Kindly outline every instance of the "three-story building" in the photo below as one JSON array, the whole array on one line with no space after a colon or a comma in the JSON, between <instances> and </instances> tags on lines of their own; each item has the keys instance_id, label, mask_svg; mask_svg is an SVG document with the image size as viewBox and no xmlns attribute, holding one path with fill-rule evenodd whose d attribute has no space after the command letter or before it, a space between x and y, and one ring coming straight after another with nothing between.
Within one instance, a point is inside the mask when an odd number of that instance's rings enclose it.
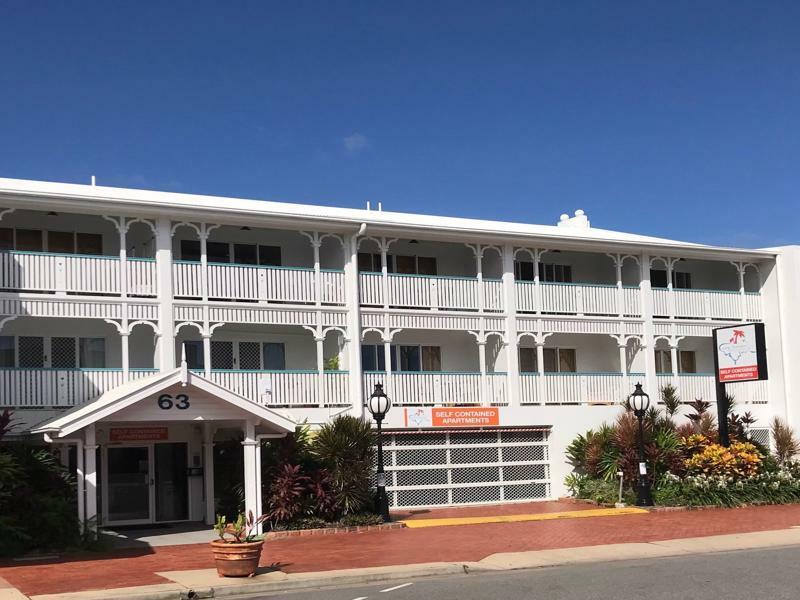
<instances>
[{"instance_id":1,"label":"three-story building","mask_svg":"<svg viewBox=\"0 0 800 600\"><path fill-rule=\"evenodd\" d=\"M394 405L386 420L389 498L395 508L549 499L564 493L565 447L576 434L614 419L621 403L639 380L655 400L662 385L672 383L684 401L715 399L711 329L730 323L766 322L770 380L729 386L738 406L758 418L752 434L767 443L771 416L791 417L789 365L796 363L789 327L799 279L796 249L750 250L712 247L592 228L583 211L544 226L0 178L0 407L12 408L22 427L68 449L78 475L80 517L113 524L212 519L214 514L213 445L217 440L243 438L246 505L260 510L260 443L304 423L318 425L341 413L365 415L364 400L382 382Z\"/></svg>"}]
</instances>

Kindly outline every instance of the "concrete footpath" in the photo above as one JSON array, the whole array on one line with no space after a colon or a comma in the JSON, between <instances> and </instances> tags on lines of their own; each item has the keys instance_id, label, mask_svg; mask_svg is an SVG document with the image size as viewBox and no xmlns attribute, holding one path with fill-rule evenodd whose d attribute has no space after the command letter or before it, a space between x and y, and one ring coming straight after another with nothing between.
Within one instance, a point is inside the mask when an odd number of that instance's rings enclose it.
<instances>
[{"instance_id":1,"label":"concrete footpath","mask_svg":"<svg viewBox=\"0 0 800 600\"><path fill-rule=\"evenodd\" d=\"M538 568L585 563L605 562L779 547L800 546L800 527L791 529L636 543L629 543L546 550L492 554L478 561L466 562L441 562L399 566L376 567L304 573L263 572L250 579L220 579L213 569L162 572L158 574L172 583L125 588L31 596L31 600L105 600L113 598L123 600L177 600L195 598L220 598L351 585L439 576L474 576L484 572ZM0 583L0 600L23 600L29 598L13 588L3 588Z\"/></svg>"}]
</instances>

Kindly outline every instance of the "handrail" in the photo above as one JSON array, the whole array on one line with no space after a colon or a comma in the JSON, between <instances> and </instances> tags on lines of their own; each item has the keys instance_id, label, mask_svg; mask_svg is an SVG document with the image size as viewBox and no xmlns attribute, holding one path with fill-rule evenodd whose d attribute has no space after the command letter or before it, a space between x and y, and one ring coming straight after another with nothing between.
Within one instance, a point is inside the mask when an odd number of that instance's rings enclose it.
<instances>
[{"instance_id":1,"label":"handrail","mask_svg":"<svg viewBox=\"0 0 800 600\"><path fill-rule=\"evenodd\" d=\"M86 258L98 259L119 260L119 255L102 255L88 254L66 253L60 253L37 251L7 250L3 251L3 253L18 255L31 255L44 256L63 257Z\"/></svg>"}]
</instances>

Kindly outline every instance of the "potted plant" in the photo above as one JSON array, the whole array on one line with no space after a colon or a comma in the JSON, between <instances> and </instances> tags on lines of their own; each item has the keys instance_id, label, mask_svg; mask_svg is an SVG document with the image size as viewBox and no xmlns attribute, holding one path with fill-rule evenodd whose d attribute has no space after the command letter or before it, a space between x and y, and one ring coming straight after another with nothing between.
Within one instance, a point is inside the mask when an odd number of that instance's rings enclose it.
<instances>
[{"instance_id":1,"label":"potted plant","mask_svg":"<svg viewBox=\"0 0 800 600\"><path fill-rule=\"evenodd\" d=\"M246 515L240 513L234 522L228 523L225 516L218 515L214 528L220 539L210 542L212 549L218 574L224 577L250 577L254 575L258 566L264 542L263 537L256 534L257 527L267 519L267 514L255 519L251 510Z\"/></svg>"}]
</instances>

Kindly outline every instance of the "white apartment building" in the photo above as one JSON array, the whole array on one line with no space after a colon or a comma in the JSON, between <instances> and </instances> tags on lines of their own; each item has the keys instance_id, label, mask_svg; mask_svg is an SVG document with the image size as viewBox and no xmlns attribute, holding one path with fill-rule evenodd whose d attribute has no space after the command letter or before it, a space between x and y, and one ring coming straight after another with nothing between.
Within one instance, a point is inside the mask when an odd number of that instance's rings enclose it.
<instances>
[{"instance_id":1,"label":"white apartment building","mask_svg":"<svg viewBox=\"0 0 800 600\"><path fill-rule=\"evenodd\" d=\"M213 443L243 435L246 508L260 510L260 441L290 431L298 424L318 425L341 413L365 416L364 400L382 382L393 404L386 421L389 498L395 508L551 499L564 493L565 447L577 433L613 420L636 381L656 400L663 384L674 384L683 400L715 400L711 329L752 320L766 322L770 380L729 386L739 408L758 418L753 434L766 442L770 417L780 414L797 427L791 392L798 385L798 355L791 335L800 325L791 308L800 296L800 251L796 248L753 250L713 247L593 228L582 210L545 226L0 178L0 408L12 408L23 432L32 432L69 451L78 474L80 515L112 524L214 519Z\"/></svg>"}]
</instances>

